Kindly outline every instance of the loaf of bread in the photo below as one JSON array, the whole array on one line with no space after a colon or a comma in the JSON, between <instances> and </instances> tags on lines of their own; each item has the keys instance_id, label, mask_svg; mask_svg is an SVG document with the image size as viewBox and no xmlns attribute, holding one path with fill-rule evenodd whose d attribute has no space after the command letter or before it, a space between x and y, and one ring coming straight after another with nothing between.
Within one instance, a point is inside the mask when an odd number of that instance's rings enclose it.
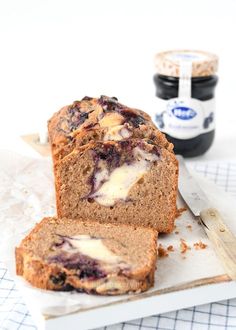
<instances>
[{"instance_id":1,"label":"loaf of bread","mask_svg":"<svg viewBox=\"0 0 236 330\"><path fill-rule=\"evenodd\" d=\"M16 268L17 274L22 276L33 285L39 288L52 290L65 291L76 290L79 292L93 293L103 295L113 295L122 294L130 292L139 292L144 291L153 286L157 252L156 245L157 234L154 230L146 228L140 228L124 225L103 224L75 219L46 218L41 221L21 243L16 249Z\"/></svg>"},{"instance_id":2,"label":"loaf of bread","mask_svg":"<svg viewBox=\"0 0 236 330\"><path fill-rule=\"evenodd\" d=\"M116 98L103 96L98 99L86 97L63 108L52 117L48 124L48 128L54 166L57 210L57 217L43 219L20 244L16 249L16 271L34 286L44 289L67 291L73 290L104 295L114 295L132 292L142 292L153 286L157 254L157 232L171 233L176 215L176 207L178 172L178 163L173 152L173 146L155 126L148 115L143 111L126 107L118 102Z\"/></svg>"},{"instance_id":3,"label":"loaf of bread","mask_svg":"<svg viewBox=\"0 0 236 330\"><path fill-rule=\"evenodd\" d=\"M52 155L54 162L61 159L72 151L76 147L82 146L94 140L105 141L116 140L123 140L133 138L144 138L152 140L156 144L165 148L172 152L174 146L167 141L165 137L155 126L151 120L150 116L141 110L133 109L119 103L115 97L110 98L102 95L99 99L93 98L85 97L80 101L76 101L71 105L64 107L59 111L49 120L48 125L49 138L51 143Z\"/></svg>"},{"instance_id":4,"label":"loaf of bread","mask_svg":"<svg viewBox=\"0 0 236 330\"><path fill-rule=\"evenodd\" d=\"M58 217L91 219L89 221L100 221L104 223L118 223L144 226L153 228L159 232L169 233L173 230L176 213L176 206L178 171L178 165L172 146L155 126L148 115L143 111L129 108L119 103L116 98L110 98L102 96L98 99L85 97L82 101L74 102L73 106L65 107L53 116L48 125L54 163L55 184L56 190L57 212Z\"/></svg>"}]
</instances>

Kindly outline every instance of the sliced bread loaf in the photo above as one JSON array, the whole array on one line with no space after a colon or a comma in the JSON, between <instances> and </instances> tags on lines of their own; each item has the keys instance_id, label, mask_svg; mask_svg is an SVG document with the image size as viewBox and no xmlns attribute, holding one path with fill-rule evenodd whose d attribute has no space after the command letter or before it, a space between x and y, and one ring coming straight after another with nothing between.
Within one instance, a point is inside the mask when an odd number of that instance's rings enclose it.
<instances>
[{"instance_id":1,"label":"sliced bread loaf","mask_svg":"<svg viewBox=\"0 0 236 330\"><path fill-rule=\"evenodd\" d=\"M75 289L80 292L94 293L104 295L112 295L121 294L129 292L139 292L144 291L153 286L157 252L156 245L157 234L154 230L123 225L119 226L79 220L62 218L46 218L41 221L21 243L16 249L16 266L17 274L22 276L33 285L39 288L45 289L66 291Z\"/></svg>"},{"instance_id":2,"label":"sliced bread loaf","mask_svg":"<svg viewBox=\"0 0 236 330\"><path fill-rule=\"evenodd\" d=\"M55 175L57 210L59 217L88 219L92 222L98 220L104 223L113 223L137 225L153 228L159 232L167 233L173 231L176 212L176 205L178 170L178 163L173 153L163 148L142 139L131 139L123 141L91 142L75 150L55 164Z\"/></svg>"}]
</instances>

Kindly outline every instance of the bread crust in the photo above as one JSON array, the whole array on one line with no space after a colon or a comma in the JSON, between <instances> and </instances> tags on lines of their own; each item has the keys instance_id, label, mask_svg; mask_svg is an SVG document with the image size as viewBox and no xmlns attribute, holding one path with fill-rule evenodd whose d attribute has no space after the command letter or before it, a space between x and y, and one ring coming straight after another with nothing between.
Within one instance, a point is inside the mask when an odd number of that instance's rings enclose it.
<instances>
[{"instance_id":1,"label":"bread crust","mask_svg":"<svg viewBox=\"0 0 236 330\"><path fill-rule=\"evenodd\" d=\"M101 104L102 100L109 100L113 99L102 95L100 98L91 98L80 101L76 101L72 104L64 107L54 114L48 122L48 127L49 139L51 147L53 161L54 163L62 159L77 147L82 146L94 140L98 140L103 141L104 137L107 132L107 127L103 127L101 123L102 118L107 114ZM120 111L124 117L124 121L131 133L131 138L148 138L158 145L163 147L172 152L173 150L173 145L167 141L164 134L158 130L152 121L150 116L142 110L131 108L116 102L117 109L111 111L117 115ZM84 113L88 114L88 118L82 123L79 122L77 127L71 126L69 125L72 119L70 113L76 106ZM129 123L129 118L125 118L125 113L132 114L133 118L142 118L141 122L134 125Z\"/></svg>"}]
</instances>

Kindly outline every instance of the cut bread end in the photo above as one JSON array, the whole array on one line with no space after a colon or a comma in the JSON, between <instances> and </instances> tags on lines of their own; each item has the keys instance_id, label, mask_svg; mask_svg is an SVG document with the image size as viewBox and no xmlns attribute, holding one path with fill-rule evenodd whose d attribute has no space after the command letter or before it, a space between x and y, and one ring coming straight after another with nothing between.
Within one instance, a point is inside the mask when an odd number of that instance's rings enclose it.
<instances>
[{"instance_id":1,"label":"cut bread end","mask_svg":"<svg viewBox=\"0 0 236 330\"><path fill-rule=\"evenodd\" d=\"M178 171L178 163L173 153L165 149L138 139L131 139L127 141L92 142L81 148L75 150L55 165L57 211L59 217L90 219L92 221L98 220L105 223L127 224L154 228L159 232L169 233L173 231L176 214L176 206Z\"/></svg>"},{"instance_id":2,"label":"cut bread end","mask_svg":"<svg viewBox=\"0 0 236 330\"><path fill-rule=\"evenodd\" d=\"M112 224L103 224L96 222L90 222L74 219L44 218L21 243L16 249L16 269L17 275L21 275L34 286L43 289L62 291L66 291L75 290L79 292L84 292L103 295L116 295L131 292L142 292L153 286L157 254L156 242L157 236L157 231L150 229L124 225L117 226Z\"/></svg>"}]
</instances>

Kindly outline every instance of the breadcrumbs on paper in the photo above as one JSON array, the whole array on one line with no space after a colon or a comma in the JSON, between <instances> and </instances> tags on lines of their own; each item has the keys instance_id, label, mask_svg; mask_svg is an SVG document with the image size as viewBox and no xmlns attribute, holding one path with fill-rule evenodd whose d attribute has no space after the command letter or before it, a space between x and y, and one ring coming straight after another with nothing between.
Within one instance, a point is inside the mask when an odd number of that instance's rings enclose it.
<instances>
[{"instance_id":1,"label":"breadcrumbs on paper","mask_svg":"<svg viewBox=\"0 0 236 330\"><path fill-rule=\"evenodd\" d=\"M196 243L193 244L195 245L193 245L196 250L198 250L205 249L207 246L207 244L206 244L201 241L200 241Z\"/></svg>"},{"instance_id":2,"label":"breadcrumbs on paper","mask_svg":"<svg viewBox=\"0 0 236 330\"><path fill-rule=\"evenodd\" d=\"M174 247L171 245L170 244L167 248L168 251L173 252L174 252Z\"/></svg>"},{"instance_id":3,"label":"breadcrumbs on paper","mask_svg":"<svg viewBox=\"0 0 236 330\"><path fill-rule=\"evenodd\" d=\"M170 256L169 255L167 251L162 245L163 244L159 244L158 247L158 256L161 258Z\"/></svg>"},{"instance_id":4,"label":"breadcrumbs on paper","mask_svg":"<svg viewBox=\"0 0 236 330\"><path fill-rule=\"evenodd\" d=\"M188 208L185 207L177 209L176 214L176 218L180 217L181 216L183 212L187 211L187 209Z\"/></svg>"},{"instance_id":5,"label":"breadcrumbs on paper","mask_svg":"<svg viewBox=\"0 0 236 330\"><path fill-rule=\"evenodd\" d=\"M192 224L191 226L190 224L185 227L191 231L192 231Z\"/></svg>"},{"instance_id":6,"label":"breadcrumbs on paper","mask_svg":"<svg viewBox=\"0 0 236 330\"><path fill-rule=\"evenodd\" d=\"M191 249L190 246L189 247L184 239L180 239L180 250L182 254L183 252L183 254L187 252L187 250L190 250Z\"/></svg>"}]
</instances>

